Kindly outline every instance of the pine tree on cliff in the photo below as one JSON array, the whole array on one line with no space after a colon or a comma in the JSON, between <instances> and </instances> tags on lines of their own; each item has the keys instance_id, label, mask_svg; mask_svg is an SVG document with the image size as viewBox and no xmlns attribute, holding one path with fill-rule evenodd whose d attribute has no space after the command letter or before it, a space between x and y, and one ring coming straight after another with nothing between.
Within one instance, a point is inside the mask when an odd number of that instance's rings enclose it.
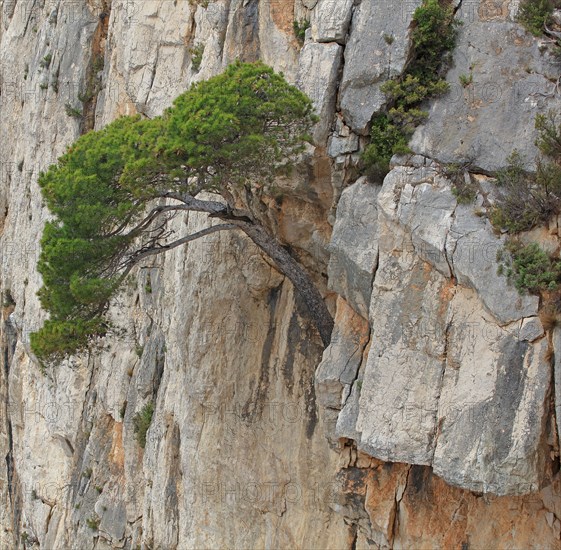
<instances>
[{"instance_id":1,"label":"pine tree on cliff","mask_svg":"<svg viewBox=\"0 0 561 550\"><path fill-rule=\"evenodd\" d=\"M146 258L162 253L214 232L228 230L240 230L272 259L279 271L289 278L303 298L325 345L329 342L333 322L320 293L298 261L247 211L236 208L235 195L267 189L279 172L291 165L303 150L311 126L317 121L310 100L263 63L237 63L231 65L220 75L192 86L160 118L142 119L138 116L120 118L103 129L81 136L59 160L39 177L43 197L54 218L46 224L41 242L42 251L38 267L45 283L39 292L42 307L51 315L42 328L31 336L32 349L41 361L53 361L87 347L91 341L107 332L108 322L105 316L110 301L133 268ZM221 222L195 233L174 240L167 224L173 215L185 211L203 212ZM201 199L198 194L207 190L221 195L223 201Z\"/></svg>"}]
</instances>

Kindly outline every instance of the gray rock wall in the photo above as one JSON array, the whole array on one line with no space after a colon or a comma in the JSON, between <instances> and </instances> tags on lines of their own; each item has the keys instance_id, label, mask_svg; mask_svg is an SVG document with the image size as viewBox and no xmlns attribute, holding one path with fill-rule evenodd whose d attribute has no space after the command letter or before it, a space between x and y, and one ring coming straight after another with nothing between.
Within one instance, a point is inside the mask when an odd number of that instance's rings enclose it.
<instances>
[{"instance_id":1,"label":"gray rock wall","mask_svg":"<svg viewBox=\"0 0 561 550\"><path fill-rule=\"evenodd\" d=\"M453 91L430 105L430 117L411 142L417 156L397 159L382 188L357 177L355 167L371 115L382 105L381 82L401 72L408 54L408 29L417 1L398 8L391 2L310 0L197 2L157 0L3 1L0 12L0 289L14 298L2 307L0 390L0 548L181 548L556 547L561 533L559 462L559 334L539 322L537 298L522 297L497 274L496 253L505 241L472 206L457 205L440 162L473 160L473 169L489 171L501 166L512 147L519 147L530 162L533 157L533 115L557 104L557 96L546 97L556 68L542 48L513 22L514 4L461 3L464 22L449 79ZM315 129L316 148L291 178L280 182L280 197L258 205L271 229L297 253L324 293L337 321L331 345L324 351L297 294L252 244L236 234L215 234L142 266L111 308L116 329L96 355L74 358L43 374L30 356L29 336L45 319L35 295L41 283L36 270L41 230L48 214L41 202L36 178L82 131L103 126L123 114L159 115L191 82L210 77L235 58L264 60L309 94L322 118ZM149 401L156 407L144 450L136 441L131 419ZM85 104L85 120L68 115L66 105L77 109L88 80L99 82L99 94ZM194 214L173 221L176 232L196 231L210 222ZM294 37L293 21L311 19L304 45ZM472 67L474 85L458 90L457 79ZM204 45L200 69L193 66L191 48ZM509 93L485 99L492 84ZM558 233L546 237L556 247Z\"/></svg>"}]
</instances>

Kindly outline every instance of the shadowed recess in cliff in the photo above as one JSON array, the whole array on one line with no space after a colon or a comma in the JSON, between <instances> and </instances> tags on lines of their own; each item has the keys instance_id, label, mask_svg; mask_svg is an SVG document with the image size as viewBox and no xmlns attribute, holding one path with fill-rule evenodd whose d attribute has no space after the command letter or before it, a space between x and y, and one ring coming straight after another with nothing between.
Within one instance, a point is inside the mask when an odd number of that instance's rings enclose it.
<instances>
[{"instance_id":1,"label":"shadowed recess in cliff","mask_svg":"<svg viewBox=\"0 0 561 550\"><path fill-rule=\"evenodd\" d=\"M235 44L237 49L244 53L238 59L249 62L257 61L260 57L259 24L259 0L233 0L230 6L232 24L228 26L228 31L232 33L228 38L227 43ZM233 52L225 51L225 59L228 61L233 61Z\"/></svg>"},{"instance_id":2,"label":"shadowed recess in cliff","mask_svg":"<svg viewBox=\"0 0 561 550\"><path fill-rule=\"evenodd\" d=\"M275 344L277 332L277 318L279 301L282 290L282 284L270 290L268 294L267 301L270 322L261 353L261 365L259 378L255 387L254 379L250 381L250 390L252 395L244 405L242 409L242 418L252 421L256 418L261 417L265 406L269 390L271 362L273 355L273 345Z\"/></svg>"}]
</instances>

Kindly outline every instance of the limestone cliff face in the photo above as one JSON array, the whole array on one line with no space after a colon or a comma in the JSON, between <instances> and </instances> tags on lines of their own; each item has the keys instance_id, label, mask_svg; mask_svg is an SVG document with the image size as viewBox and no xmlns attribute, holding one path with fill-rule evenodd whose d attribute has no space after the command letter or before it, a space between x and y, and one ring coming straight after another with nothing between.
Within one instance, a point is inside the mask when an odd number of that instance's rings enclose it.
<instances>
[{"instance_id":1,"label":"limestone cliff face","mask_svg":"<svg viewBox=\"0 0 561 550\"><path fill-rule=\"evenodd\" d=\"M532 163L535 113L561 107L553 86L559 70L539 43L513 22L517 2L460 2L457 16L464 21L449 78L451 92L430 105L430 118L412 139L413 156L397 158L382 186L357 178L355 167L371 115L383 105L380 83L402 71L408 55L409 23L418 2L331 0L175 0L3 0L0 15L0 286L5 298L2 308L0 390L0 547L81 548L484 548L556 548L561 540L561 492L558 423L561 412L561 332L541 326L536 298L519 296L497 273L496 252L503 244L484 216L492 186L488 177L516 147ZM235 58L264 60L311 96L321 117L314 133L317 146L289 180L279 182L280 194L252 205L266 225L297 254L323 292L337 319L331 345L325 350L296 292L251 242L236 234L217 233L144 265L111 307L116 329L98 353L70 360L43 373L29 355L29 334L45 320L35 293L41 285L36 269L42 227L49 214L41 203L36 177L84 130L99 128L123 114L157 115L192 82L210 77ZM441 163L469 161L481 189L476 208L457 204ZM156 407L144 450L135 441L132 418L150 400ZM173 229L182 234L206 226L205 216L176 217ZM558 246L558 223L533 235L552 248ZM311 21L303 45L294 36L293 21ZM465 89L458 84L458 75L473 71L473 83Z\"/></svg>"}]
</instances>

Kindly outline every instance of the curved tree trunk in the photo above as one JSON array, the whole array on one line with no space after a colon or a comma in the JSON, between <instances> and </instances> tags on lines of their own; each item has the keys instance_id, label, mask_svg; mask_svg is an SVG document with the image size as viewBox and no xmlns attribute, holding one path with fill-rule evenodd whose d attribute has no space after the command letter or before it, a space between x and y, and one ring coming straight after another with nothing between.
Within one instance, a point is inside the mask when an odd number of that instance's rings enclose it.
<instances>
[{"instance_id":1,"label":"curved tree trunk","mask_svg":"<svg viewBox=\"0 0 561 550\"><path fill-rule=\"evenodd\" d=\"M275 238L270 235L262 226L250 222L230 220L233 225L237 225L254 243L272 259L279 271L291 281L304 300L325 346L329 345L334 325L333 319L319 291L306 271Z\"/></svg>"},{"instance_id":2,"label":"curved tree trunk","mask_svg":"<svg viewBox=\"0 0 561 550\"><path fill-rule=\"evenodd\" d=\"M296 259L261 225L255 222L248 216L235 213L226 205L217 201L200 200L190 195L183 195L175 193L164 193L163 197L175 199L184 204L179 209L190 211L206 212L212 217L218 218L228 223L223 226L217 226L215 230L230 229L234 226L241 230L264 252L270 257L279 271L291 281L304 300L325 346L329 345L334 324L333 319L324 301L322 296L309 275ZM174 246L193 239L188 237L175 242ZM170 247L165 247L159 251L163 252ZM200 233L206 234L206 230Z\"/></svg>"}]
</instances>

